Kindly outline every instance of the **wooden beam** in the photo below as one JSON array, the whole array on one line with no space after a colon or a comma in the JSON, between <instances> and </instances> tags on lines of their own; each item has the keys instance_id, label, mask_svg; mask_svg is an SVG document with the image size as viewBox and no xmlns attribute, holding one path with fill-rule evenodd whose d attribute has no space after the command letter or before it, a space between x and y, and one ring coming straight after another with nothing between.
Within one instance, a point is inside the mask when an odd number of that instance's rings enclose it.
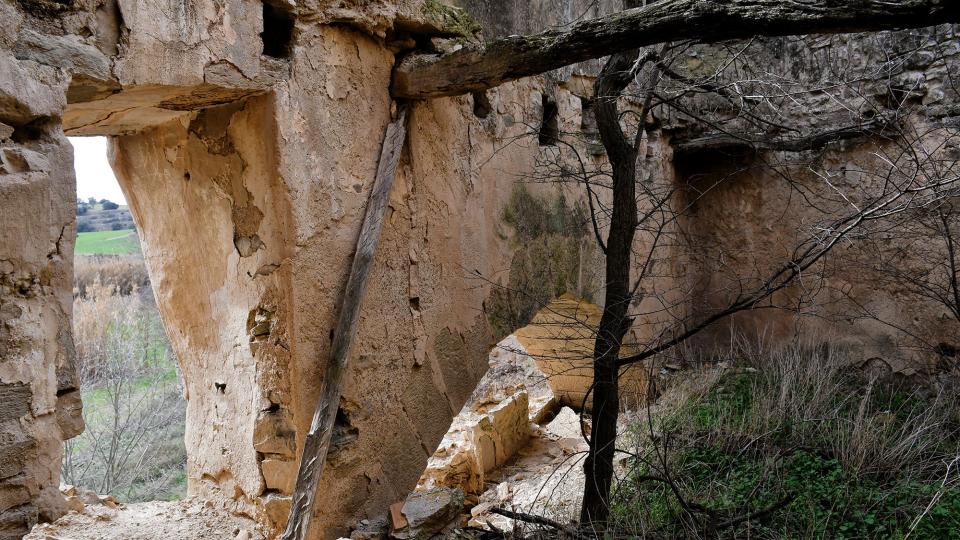
<instances>
[{"instance_id":1,"label":"wooden beam","mask_svg":"<svg viewBox=\"0 0 960 540\"><path fill-rule=\"evenodd\" d=\"M406 137L406 106L401 106L396 119L388 125L384 138L377 172L367 205L331 348L331 353L310 429L306 436L289 517L281 540L304 540L308 530L318 484L325 464L345 376L348 356L354 335L364 294L379 238L391 188L395 178L397 165Z\"/></svg>"},{"instance_id":2,"label":"wooden beam","mask_svg":"<svg viewBox=\"0 0 960 540\"><path fill-rule=\"evenodd\" d=\"M492 42L485 46L473 45L448 54L411 54L395 68L391 92L395 98L424 99L482 91L510 81L618 52L670 41L689 40L706 43L757 36L775 36L872 31L929 26L960 21L960 0L664 0L644 7L627 10L575 24L565 31L550 31L528 36L511 36Z\"/></svg>"}]
</instances>

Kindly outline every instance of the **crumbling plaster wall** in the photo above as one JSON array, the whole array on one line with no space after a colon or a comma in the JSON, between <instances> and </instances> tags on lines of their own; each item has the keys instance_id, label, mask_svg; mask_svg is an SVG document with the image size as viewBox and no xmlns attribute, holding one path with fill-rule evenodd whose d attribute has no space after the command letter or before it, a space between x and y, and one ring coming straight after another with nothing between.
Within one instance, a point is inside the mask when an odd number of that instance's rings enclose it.
<instances>
[{"instance_id":1,"label":"crumbling plaster wall","mask_svg":"<svg viewBox=\"0 0 960 540\"><path fill-rule=\"evenodd\" d=\"M285 521L301 437L309 424L366 198L373 178L382 134L393 108L387 89L394 57L382 39L395 19L409 25L421 18L416 1L378 6L310 3L297 6L296 41L287 59L261 56L262 4L256 1L190 2L78 1L71 5L3 0L3 9L17 22L4 33L3 121L18 131L3 134L5 151L4 207L3 384L32 407L12 406L2 420L12 428L3 448L16 449L24 466L3 479L2 514L14 536L38 518L54 519L63 508L56 490L62 440L79 432L79 405L70 346L71 269L75 189L68 145L62 133L112 136L111 159L134 215L165 326L183 370L187 399L188 490L194 495L222 498L277 531ZM539 101L542 83L533 79L490 93L496 113L484 120L474 117L470 96L415 105L411 113L410 130L359 329L335 447L323 481L315 537L337 536L356 519L377 516L411 489L453 417L484 372L492 338L483 306L491 285L476 275L497 276L510 254L505 231L473 224L496 223L510 186L540 151L535 141L503 146L537 120L529 105ZM51 240L37 242L36 231L47 231Z\"/></svg>"},{"instance_id":2,"label":"crumbling plaster wall","mask_svg":"<svg viewBox=\"0 0 960 540\"><path fill-rule=\"evenodd\" d=\"M15 58L13 51L23 17L10 3L0 3L0 128L0 318L0 507L0 538L19 538L32 521L58 517L66 508L58 492L59 466L64 440L83 430L71 327L75 184L72 166L72 150L56 120L64 106L68 79L58 69Z\"/></svg>"},{"instance_id":3,"label":"crumbling plaster wall","mask_svg":"<svg viewBox=\"0 0 960 540\"><path fill-rule=\"evenodd\" d=\"M56 490L62 441L81 429L70 335L70 292L75 190L69 147L63 134L112 136L112 160L137 222L162 316L186 378L189 492L223 499L277 531L285 521L297 456L313 410L356 237L375 169L382 133L394 110L387 90L396 48L391 40L405 31L431 29L417 1L275 3L297 14L293 46L285 59L262 55L263 5L257 0L219 0L215 2L76 0L70 5L48 0L0 1L0 77L1 208L0 273L0 442L8 459L0 463L0 532L16 535L34 519L56 517L62 507ZM415 104L356 341L334 449L321 485L314 537L338 536L359 518L377 516L411 490L449 423L484 372L492 335L486 310L492 282L508 283L514 232L500 221L516 179L528 175L547 151L533 137L517 138L539 122L541 94L548 93L558 105L562 130L575 132L581 125L580 97L589 97L591 63L549 76L510 84L488 92L492 113L479 119L470 95ZM507 27L529 20L558 25L592 12L580 1L568 3L556 17L508 17L487 7L481 12L505 17L493 35L540 29ZM554 13L554 4L520 5L512 13ZM650 160L670 161L667 140ZM534 192L554 193L554 186L533 186Z\"/></svg>"}]
</instances>

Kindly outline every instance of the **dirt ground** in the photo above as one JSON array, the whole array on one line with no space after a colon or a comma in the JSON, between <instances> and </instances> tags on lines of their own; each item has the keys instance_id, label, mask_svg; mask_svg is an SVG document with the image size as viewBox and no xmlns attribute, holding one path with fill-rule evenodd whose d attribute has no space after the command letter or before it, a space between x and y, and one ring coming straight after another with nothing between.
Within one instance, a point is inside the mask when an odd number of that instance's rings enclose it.
<instances>
[{"instance_id":1,"label":"dirt ground","mask_svg":"<svg viewBox=\"0 0 960 540\"><path fill-rule=\"evenodd\" d=\"M213 504L191 499L181 501L122 504L114 508L103 505L88 505L82 512L72 511L53 523L36 525L24 540L179 540L183 539L228 540L261 540L265 538L257 529L256 523L248 518L236 515Z\"/></svg>"}]
</instances>

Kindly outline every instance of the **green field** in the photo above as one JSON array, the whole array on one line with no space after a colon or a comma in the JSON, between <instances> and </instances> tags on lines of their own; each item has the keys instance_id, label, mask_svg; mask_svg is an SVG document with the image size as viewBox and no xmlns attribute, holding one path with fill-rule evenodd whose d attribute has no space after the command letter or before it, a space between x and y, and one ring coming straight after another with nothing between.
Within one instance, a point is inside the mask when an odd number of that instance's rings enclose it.
<instances>
[{"instance_id":1,"label":"green field","mask_svg":"<svg viewBox=\"0 0 960 540\"><path fill-rule=\"evenodd\" d=\"M140 245L135 230L131 229L127 230L87 232L79 233L76 242L75 253L80 254L133 254L140 253Z\"/></svg>"}]
</instances>

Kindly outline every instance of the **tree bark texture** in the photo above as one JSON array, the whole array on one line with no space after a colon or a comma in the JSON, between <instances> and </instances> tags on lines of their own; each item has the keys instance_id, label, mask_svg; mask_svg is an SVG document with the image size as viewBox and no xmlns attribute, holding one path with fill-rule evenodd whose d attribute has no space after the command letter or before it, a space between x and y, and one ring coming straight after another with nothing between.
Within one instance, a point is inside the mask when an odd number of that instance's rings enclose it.
<instances>
[{"instance_id":1,"label":"tree bark texture","mask_svg":"<svg viewBox=\"0 0 960 540\"><path fill-rule=\"evenodd\" d=\"M600 136L612 166L613 192L611 221L606 246L606 279L605 303L594 347L594 373L592 411L593 419L588 456L584 462L585 482L581 513L581 524L599 530L605 527L609 514L609 496L612 482L619 403L618 362L622 339L631 324L627 315L632 295L630 288L631 250L637 225L636 174L637 147L631 145L620 126L617 99L633 78L633 66L638 56L638 50L614 54L607 62L595 84L596 99L594 109Z\"/></svg>"},{"instance_id":2,"label":"tree bark texture","mask_svg":"<svg viewBox=\"0 0 960 540\"><path fill-rule=\"evenodd\" d=\"M448 54L413 54L404 59L395 70L391 91L395 98L424 99L482 91L513 80L542 73L579 62L668 41L691 40L705 43L756 36L772 36L873 31L930 26L943 23L960 22L960 1L954 0L666 0L581 22L564 31L552 30L529 36L510 36L482 46L469 46Z\"/></svg>"}]
</instances>

